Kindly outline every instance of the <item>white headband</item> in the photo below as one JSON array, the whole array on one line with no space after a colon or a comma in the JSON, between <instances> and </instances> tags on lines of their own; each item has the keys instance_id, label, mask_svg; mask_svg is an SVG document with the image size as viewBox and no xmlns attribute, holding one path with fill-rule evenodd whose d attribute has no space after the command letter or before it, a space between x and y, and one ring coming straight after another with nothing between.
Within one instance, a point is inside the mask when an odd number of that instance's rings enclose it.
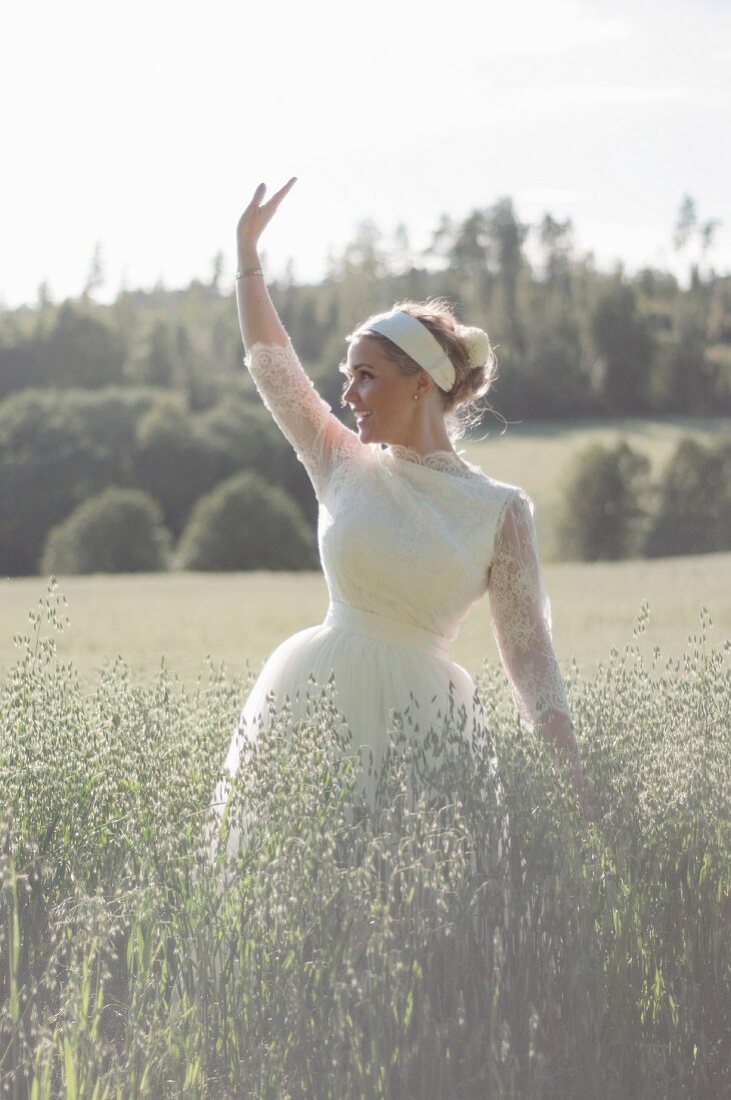
<instances>
[{"instance_id":1,"label":"white headband","mask_svg":"<svg viewBox=\"0 0 731 1100\"><path fill-rule=\"evenodd\" d=\"M456 376L454 365L430 331L417 319L408 313L398 310L394 310L376 321L367 323L363 328L364 333L371 331L384 335L405 352L429 374L443 391L448 392L452 389Z\"/></svg>"}]
</instances>

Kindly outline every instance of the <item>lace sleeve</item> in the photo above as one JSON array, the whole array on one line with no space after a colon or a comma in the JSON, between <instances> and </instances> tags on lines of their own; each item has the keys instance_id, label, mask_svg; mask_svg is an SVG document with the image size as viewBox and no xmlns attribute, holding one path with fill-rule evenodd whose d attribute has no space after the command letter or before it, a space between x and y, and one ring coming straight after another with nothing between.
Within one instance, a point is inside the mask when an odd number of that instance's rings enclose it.
<instances>
[{"instance_id":1,"label":"lace sleeve","mask_svg":"<svg viewBox=\"0 0 731 1100\"><path fill-rule=\"evenodd\" d=\"M493 630L508 677L515 704L522 719L531 729L547 737L557 747L574 749L575 741L564 684L552 643L550 606L543 582L533 518L533 503L522 490L518 490L504 508L488 579Z\"/></svg>"},{"instance_id":2,"label":"lace sleeve","mask_svg":"<svg viewBox=\"0 0 731 1100\"><path fill-rule=\"evenodd\" d=\"M244 360L265 405L305 466L319 497L327 481L333 464L347 454L352 454L359 441L333 414L329 405L320 397L300 363L292 344L289 340L286 345L258 342L253 344Z\"/></svg>"}]
</instances>

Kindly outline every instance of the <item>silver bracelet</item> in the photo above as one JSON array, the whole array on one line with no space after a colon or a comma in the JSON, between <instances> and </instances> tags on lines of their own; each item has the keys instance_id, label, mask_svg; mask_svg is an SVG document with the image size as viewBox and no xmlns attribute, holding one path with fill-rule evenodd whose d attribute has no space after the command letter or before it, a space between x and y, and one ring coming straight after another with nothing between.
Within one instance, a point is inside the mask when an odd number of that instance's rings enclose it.
<instances>
[{"instance_id":1,"label":"silver bracelet","mask_svg":"<svg viewBox=\"0 0 731 1100\"><path fill-rule=\"evenodd\" d=\"M237 271L235 276L236 280L246 276L258 274L263 276L264 273L261 267L255 267L253 268L249 268L242 271Z\"/></svg>"}]
</instances>

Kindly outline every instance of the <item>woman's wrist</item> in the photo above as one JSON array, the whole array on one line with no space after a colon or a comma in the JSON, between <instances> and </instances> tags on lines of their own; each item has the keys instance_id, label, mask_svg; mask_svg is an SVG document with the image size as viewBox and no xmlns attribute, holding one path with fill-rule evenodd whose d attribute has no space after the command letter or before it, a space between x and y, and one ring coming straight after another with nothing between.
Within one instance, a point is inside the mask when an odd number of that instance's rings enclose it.
<instances>
[{"instance_id":1,"label":"woman's wrist","mask_svg":"<svg viewBox=\"0 0 731 1100\"><path fill-rule=\"evenodd\" d=\"M571 764L580 763L580 753L572 722L569 716L563 712L557 710L550 713L536 729L541 735L556 758Z\"/></svg>"},{"instance_id":2,"label":"woman's wrist","mask_svg":"<svg viewBox=\"0 0 731 1100\"><path fill-rule=\"evenodd\" d=\"M237 264L238 270L243 270L250 267L257 267L261 266L260 259L256 248L249 246L239 247L237 250Z\"/></svg>"}]
</instances>

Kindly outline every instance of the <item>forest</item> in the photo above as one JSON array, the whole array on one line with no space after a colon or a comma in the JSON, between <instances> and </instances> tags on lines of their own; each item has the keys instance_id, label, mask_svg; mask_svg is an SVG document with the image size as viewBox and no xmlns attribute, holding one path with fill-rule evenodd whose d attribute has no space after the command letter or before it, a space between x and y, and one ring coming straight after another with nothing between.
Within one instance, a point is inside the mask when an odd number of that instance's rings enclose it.
<instances>
[{"instance_id":1,"label":"forest","mask_svg":"<svg viewBox=\"0 0 731 1100\"><path fill-rule=\"evenodd\" d=\"M0 311L0 570L4 573L127 571L176 567L197 569L312 568L314 501L302 469L262 408L245 371L231 283L220 252L213 260L210 278L180 289L120 290L112 302L99 301L105 282L103 251L97 247L80 297L55 303L42 283L36 304ZM322 394L341 416L338 365L345 352L344 336L369 314L404 299L445 296L456 304L461 320L486 327L496 351L500 372L489 396L491 415L508 422L731 416L731 275L717 275L710 262L717 220L700 221L692 197L684 197L672 235L674 249L689 260L687 286L671 273L650 267L629 275L619 263L612 272L598 271L592 254L578 254L571 220L558 221L547 213L537 225L522 223L508 196L457 220L441 216L426 250L413 251L405 224L386 237L373 222L363 222L317 284L297 283L290 264L286 275L270 283L271 293L295 347ZM671 497L683 482L690 498L709 476L722 514L711 546L678 548L671 535L648 534L646 546L623 544L604 553L595 536L566 535L565 557L608 557L724 549L731 545L731 458L723 441L711 450L687 445L663 480ZM630 496L642 465L619 451L590 457L600 487L614 476ZM588 501L593 485L581 484Z\"/></svg>"}]
</instances>

